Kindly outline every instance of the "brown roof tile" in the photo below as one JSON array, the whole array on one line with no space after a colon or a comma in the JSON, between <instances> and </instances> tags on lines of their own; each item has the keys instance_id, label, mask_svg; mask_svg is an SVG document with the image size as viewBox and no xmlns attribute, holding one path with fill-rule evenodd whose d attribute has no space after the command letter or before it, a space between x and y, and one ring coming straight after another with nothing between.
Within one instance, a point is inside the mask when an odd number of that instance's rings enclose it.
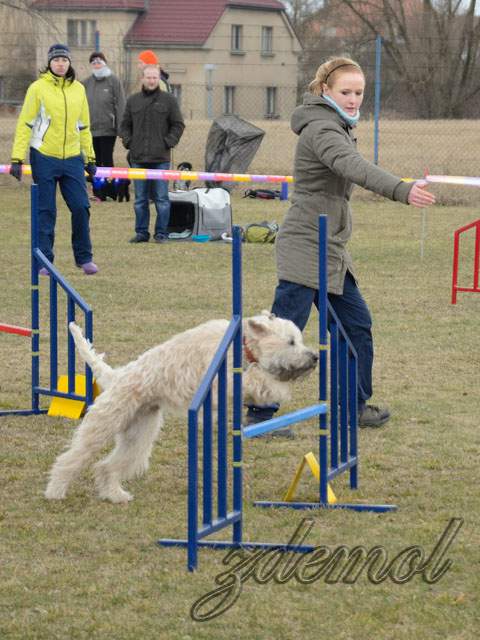
<instances>
[{"instance_id":1,"label":"brown roof tile","mask_svg":"<svg viewBox=\"0 0 480 640\"><path fill-rule=\"evenodd\" d=\"M76 10L81 9L86 10L90 9L95 10L125 10L129 11L134 10L145 10L148 5L148 0L37 0L31 4L34 9L69 10Z\"/></svg>"},{"instance_id":2,"label":"brown roof tile","mask_svg":"<svg viewBox=\"0 0 480 640\"><path fill-rule=\"evenodd\" d=\"M284 4L278 0L62 0L37 0L33 6L38 9L53 9L74 10L83 9L122 10L136 10L141 12L124 40L130 44L149 45L160 45L164 43L194 45L200 45L204 43L227 7L243 7L253 9L284 10Z\"/></svg>"},{"instance_id":3,"label":"brown roof tile","mask_svg":"<svg viewBox=\"0 0 480 640\"><path fill-rule=\"evenodd\" d=\"M149 12L138 17L126 39L131 43L151 44L162 43L200 45L206 41L225 9L229 6L277 10L284 10L284 5L277 0L203 0L199 1L185 0L150 0Z\"/></svg>"}]
</instances>

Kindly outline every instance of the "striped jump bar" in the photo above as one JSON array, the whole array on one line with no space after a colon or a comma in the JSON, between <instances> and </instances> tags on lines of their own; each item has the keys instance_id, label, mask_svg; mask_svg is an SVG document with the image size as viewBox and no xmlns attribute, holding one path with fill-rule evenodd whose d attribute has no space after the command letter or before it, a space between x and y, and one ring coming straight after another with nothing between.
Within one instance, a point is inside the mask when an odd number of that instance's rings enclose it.
<instances>
[{"instance_id":1,"label":"striped jump bar","mask_svg":"<svg viewBox=\"0 0 480 640\"><path fill-rule=\"evenodd\" d=\"M208 172L185 171L171 170L160 170L139 168L117 167L97 167L96 178L142 180L148 179L163 180L183 180L221 182L225 181L232 182L252 182L275 183L293 183L293 176L278 175L270 174L239 174ZM8 174L10 170L10 164L0 164L0 174ZM26 164L22 166L22 175L31 175L31 166Z\"/></svg>"}]
</instances>

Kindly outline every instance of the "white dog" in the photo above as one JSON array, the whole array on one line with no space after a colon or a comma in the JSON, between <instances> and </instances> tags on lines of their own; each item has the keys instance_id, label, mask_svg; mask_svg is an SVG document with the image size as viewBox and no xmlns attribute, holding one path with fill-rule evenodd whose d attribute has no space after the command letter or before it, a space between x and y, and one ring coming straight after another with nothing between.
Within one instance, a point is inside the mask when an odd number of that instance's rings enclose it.
<instances>
[{"instance_id":1,"label":"white dog","mask_svg":"<svg viewBox=\"0 0 480 640\"><path fill-rule=\"evenodd\" d=\"M146 352L136 360L119 369L112 369L85 339L79 327L73 321L69 326L80 355L91 368L98 383L103 390L88 411L73 437L71 447L58 457L52 468L45 496L49 499L64 499L70 484L90 461L97 454L114 438L115 446L112 452L95 466L96 485L100 497L116 503L129 501L133 497L121 487L121 482L143 474L147 469L152 448L162 426L164 413L186 411L216 351L228 325L227 320L213 320L179 334ZM289 381L309 373L315 368L318 358L316 353L304 346L300 330L291 322L263 311L263 315L243 320L244 358L243 390L245 402L261 405L284 401L289 397Z\"/></svg>"}]
</instances>

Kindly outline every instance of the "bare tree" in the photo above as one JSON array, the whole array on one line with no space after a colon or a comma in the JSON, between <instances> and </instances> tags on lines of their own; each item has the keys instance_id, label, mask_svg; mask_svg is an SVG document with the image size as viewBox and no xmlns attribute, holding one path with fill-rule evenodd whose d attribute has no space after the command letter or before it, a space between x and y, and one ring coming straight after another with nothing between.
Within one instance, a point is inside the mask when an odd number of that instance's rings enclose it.
<instances>
[{"instance_id":1,"label":"bare tree","mask_svg":"<svg viewBox=\"0 0 480 640\"><path fill-rule=\"evenodd\" d=\"M52 25L38 12L31 7L33 0L0 0L0 22L2 29L0 36L0 99L6 103L17 103L23 99L26 88L36 75L36 40L39 27L52 30Z\"/></svg>"},{"instance_id":2,"label":"bare tree","mask_svg":"<svg viewBox=\"0 0 480 640\"><path fill-rule=\"evenodd\" d=\"M350 38L354 40L357 36L360 25L374 36L382 35L385 56L387 79L412 97L417 107L417 116L432 118L445 118L460 117L471 111L473 100L480 92L480 19L475 15L477 0L441 0L436 2L428 0L335 0L336 5L349 11L352 21L350 27Z\"/></svg>"},{"instance_id":3,"label":"bare tree","mask_svg":"<svg viewBox=\"0 0 480 640\"><path fill-rule=\"evenodd\" d=\"M295 27L300 27L308 16L310 16L325 4L324 0L284 0L283 4L285 5L288 14L292 22Z\"/></svg>"}]
</instances>

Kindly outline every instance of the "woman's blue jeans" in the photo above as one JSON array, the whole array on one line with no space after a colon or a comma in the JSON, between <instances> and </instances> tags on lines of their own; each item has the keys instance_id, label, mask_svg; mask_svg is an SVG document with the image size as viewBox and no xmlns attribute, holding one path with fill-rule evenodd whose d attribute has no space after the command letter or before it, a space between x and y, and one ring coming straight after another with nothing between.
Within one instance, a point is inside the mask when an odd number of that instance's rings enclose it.
<instances>
[{"instance_id":1,"label":"woman's blue jeans","mask_svg":"<svg viewBox=\"0 0 480 640\"><path fill-rule=\"evenodd\" d=\"M372 321L369 309L352 275L347 271L342 295L328 293L328 299L357 353L358 359L358 407L362 409L366 402L372 395L372 371L374 354L372 332ZM303 331L307 323L313 303L318 309L318 290L287 281L280 280L276 289L272 312L279 317L291 320Z\"/></svg>"},{"instance_id":2,"label":"woman's blue jeans","mask_svg":"<svg viewBox=\"0 0 480 640\"><path fill-rule=\"evenodd\" d=\"M150 215L149 202L150 198L153 200L157 214L154 233L155 238L168 238L168 232L167 232L170 216L170 203L168 195L168 181L162 180L134 180L135 198L134 206L135 216L135 233L148 239L150 235L149 231ZM132 167L136 168L157 169L167 170L171 167L169 162L161 163L132 163Z\"/></svg>"},{"instance_id":3,"label":"woman's blue jeans","mask_svg":"<svg viewBox=\"0 0 480 640\"><path fill-rule=\"evenodd\" d=\"M71 213L72 245L75 261L78 266L92 261L92 249L89 226L89 203L86 185L83 156L79 155L64 160L44 155L35 149L30 148L30 160L32 171L32 177L39 189L39 247L50 262L54 261L54 252L55 228L57 212L56 201L56 187L59 183L61 194Z\"/></svg>"}]
</instances>

